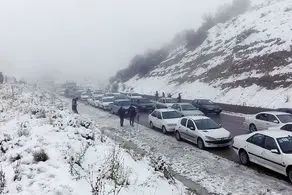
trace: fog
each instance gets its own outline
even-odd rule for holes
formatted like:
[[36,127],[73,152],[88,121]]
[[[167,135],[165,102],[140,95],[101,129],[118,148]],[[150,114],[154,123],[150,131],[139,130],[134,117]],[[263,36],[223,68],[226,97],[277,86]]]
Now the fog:
[[202,15],[207,12],[214,12],[218,6],[233,1],[231,0],[161,0],[47,0],[7,0],[0,2],[0,71],[19,78],[23,77],[32,79],[49,78],[63,81],[68,80],[76,80],[80,82],[97,82],[105,80],[114,75],[116,71],[127,66],[132,57],[136,54],[144,52],[151,48],[156,48],[171,40],[175,34],[185,29],[196,28],[200,25]]

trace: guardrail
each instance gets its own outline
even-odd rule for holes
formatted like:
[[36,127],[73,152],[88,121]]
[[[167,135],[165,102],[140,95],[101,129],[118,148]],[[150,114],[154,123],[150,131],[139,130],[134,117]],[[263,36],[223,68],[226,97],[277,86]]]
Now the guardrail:
[[[220,103],[214,102],[218,105],[225,111],[240,113],[247,114],[255,114],[259,112],[268,111],[275,111],[275,109],[264,108],[260,107],[255,107],[245,106],[229,104]],[[144,97],[154,100],[155,98],[154,96],[148,95],[143,94]],[[191,103],[192,100],[184,99],[182,99],[182,102],[186,102]]]

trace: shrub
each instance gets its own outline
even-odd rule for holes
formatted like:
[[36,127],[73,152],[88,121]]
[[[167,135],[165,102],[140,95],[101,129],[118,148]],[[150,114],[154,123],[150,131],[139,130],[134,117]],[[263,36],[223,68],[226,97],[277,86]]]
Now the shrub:
[[45,151],[43,149],[39,151],[33,153],[33,157],[35,162],[42,162],[40,161],[44,162],[48,160],[49,158]]
[[0,194],[4,193],[4,192],[6,185],[6,181],[5,174],[2,169],[1,167],[0,172]]

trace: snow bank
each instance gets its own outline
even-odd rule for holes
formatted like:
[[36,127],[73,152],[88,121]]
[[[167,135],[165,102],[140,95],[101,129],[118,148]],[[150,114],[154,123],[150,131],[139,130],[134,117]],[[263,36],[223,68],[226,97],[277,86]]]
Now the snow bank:
[[115,142],[104,136],[92,121],[73,114],[64,108],[64,103],[60,99],[56,99],[46,92],[40,91],[34,87],[22,86],[14,86],[2,85],[0,91],[1,106],[0,137],[0,193],[7,194],[27,194],[31,195],[50,194],[128,194],[186,194],[185,188],[180,182],[167,180],[161,172],[155,171],[150,161],[147,157],[138,157],[134,154],[119,147]]

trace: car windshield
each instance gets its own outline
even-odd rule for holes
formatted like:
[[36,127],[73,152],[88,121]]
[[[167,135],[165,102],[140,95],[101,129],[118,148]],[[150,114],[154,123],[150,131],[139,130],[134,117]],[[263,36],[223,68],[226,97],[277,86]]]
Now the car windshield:
[[129,101],[121,101],[117,104],[120,106],[130,106],[131,104],[131,102]]
[[176,100],[174,99],[165,99],[165,103],[176,103]]
[[203,104],[207,105],[214,104],[212,101],[208,100],[200,100],[200,103]]
[[101,101],[106,102],[113,102],[114,100],[114,98],[105,98]]
[[197,110],[197,108],[190,104],[185,104],[181,105],[182,110]]
[[290,114],[284,114],[280,115],[277,115],[277,116],[282,123],[285,123],[292,122],[292,115]]
[[198,129],[199,130],[203,130],[218,129],[222,127],[213,120],[211,119],[199,119],[201,120],[196,120],[195,122]]
[[163,119],[168,119],[181,118],[182,117],[181,114],[175,111],[168,111],[166,112],[162,112],[162,115]]
[[138,102],[141,103],[150,103],[152,102],[148,99],[139,99]]
[[292,137],[290,136],[288,137],[277,138],[277,141],[283,153],[290,154],[292,153]]

